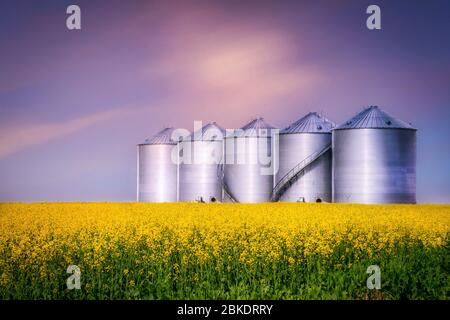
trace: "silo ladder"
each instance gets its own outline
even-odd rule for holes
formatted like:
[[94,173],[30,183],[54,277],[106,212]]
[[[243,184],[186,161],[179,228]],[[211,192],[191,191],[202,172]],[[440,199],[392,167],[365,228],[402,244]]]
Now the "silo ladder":
[[314,162],[331,149],[332,145],[330,144],[326,145],[323,149],[313,153],[299,163],[282,177],[282,179],[277,183],[272,192],[272,201],[278,201],[284,193],[299,176],[304,173],[305,169]]
[[218,166],[218,178],[220,182],[225,195],[226,195],[226,197],[230,199],[230,201],[234,203],[239,203],[229,190],[224,180],[224,164],[222,163],[221,162]]

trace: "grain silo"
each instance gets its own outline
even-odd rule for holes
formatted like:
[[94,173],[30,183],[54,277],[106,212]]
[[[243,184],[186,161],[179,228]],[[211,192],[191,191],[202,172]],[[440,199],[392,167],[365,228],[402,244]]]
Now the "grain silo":
[[200,200],[206,202],[222,201],[222,186],[218,172],[218,167],[222,160],[223,156],[223,139],[226,131],[214,122],[208,124],[185,139],[180,143],[182,151],[190,154],[183,154],[183,160],[180,164],[179,173],[179,201],[189,201]]
[[271,197],[273,186],[274,163],[272,156],[272,137],[275,128],[268,124],[261,118],[257,118],[248,123],[240,129],[234,131],[234,134],[225,136],[225,157],[223,186],[228,198],[232,198],[232,201],[246,203],[250,203],[267,202],[271,201]]
[[332,168],[331,137],[331,130],[334,126],[334,123],[315,112],[311,112],[280,132],[279,143],[279,154],[278,158],[279,168],[275,178],[275,185],[272,197],[272,201],[301,202],[331,202],[332,198],[331,175]]
[[172,135],[175,129],[173,128],[166,128],[161,131],[151,138],[145,140],[143,144],[138,145],[138,176],[137,187],[138,201],[145,202],[177,202],[177,175],[178,167],[176,159],[172,159],[174,148],[177,149],[177,141],[173,139]]
[[333,149],[333,202],[365,203],[370,204],[398,203],[416,203],[416,130],[410,124],[394,118],[375,106],[370,106],[348,121],[337,127],[332,131]]

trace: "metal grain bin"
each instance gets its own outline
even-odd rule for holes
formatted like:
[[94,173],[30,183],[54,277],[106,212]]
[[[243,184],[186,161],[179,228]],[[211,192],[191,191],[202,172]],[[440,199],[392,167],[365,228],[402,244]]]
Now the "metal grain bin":
[[173,140],[172,135],[174,128],[165,128],[154,136],[148,139],[142,144],[138,144],[138,174],[137,189],[138,201],[143,202],[177,202],[177,163],[172,158],[172,152],[177,146],[177,142]]
[[272,137],[275,128],[264,121],[262,117],[253,120],[232,134],[225,137],[225,154],[224,177],[224,188],[228,196],[235,202],[249,203],[270,202],[272,193],[274,172],[272,153]]
[[192,134],[182,142],[180,142],[182,151],[190,154],[183,154],[183,160],[180,164],[179,179],[179,201],[189,201],[200,200],[206,202],[222,201],[222,187],[218,172],[219,166],[223,157],[223,139],[226,131],[214,122],[206,125],[200,130]]
[[348,121],[337,127],[332,131],[333,151],[333,201],[372,204],[405,203],[416,203],[416,130],[410,124],[394,118],[375,106],[370,106]]
[[332,198],[331,173],[332,169],[331,138],[331,130],[334,126],[334,123],[315,112],[311,112],[280,132],[279,145],[279,154],[278,159],[279,165],[279,169],[275,177],[275,185],[272,196],[274,201],[297,202],[331,202]]

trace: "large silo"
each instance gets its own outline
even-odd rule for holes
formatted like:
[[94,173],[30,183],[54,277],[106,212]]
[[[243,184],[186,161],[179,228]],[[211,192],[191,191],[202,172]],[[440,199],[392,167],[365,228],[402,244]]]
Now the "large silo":
[[248,123],[240,129],[234,131],[234,133],[225,137],[224,189],[227,195],[237,202],[247,203],[270,202],[273,186],[274,165],[272,155],[272,136],[275,128],[268,124],[261,118],[257,118]]
[[174,128],[166,128],[161,131],[151,138],[145,140],[143,144],[138,145],[138,176],[137,187],[138,201],[145,202],[177,202],[177,177],[178,167],[177,162],[172,159],[173,148],[177,148],[177,141],[172,138]]
[[279,153],[278,158],[279,168],[275,180],[275,186],[273,192],[272,199],[275,201],[298,202],[330,202],[332,198],[331,175],[332,168],[331,139],[331,130],[334,126],[334,123],[315,112],[311,112],[280,132],[279,143]]
[[363,203],[372,204],[399,203],[416,203],[416,130],[410,124],[394,118],[375,106],[370,106],[348,121],[337,127],[332,131],[333,149],[333,202],[340,202]]
[[185,139],[180,144],[183,151],[183,159],[180,164],[179,175],[179,201],[188,201],[201,200],[208,202],[222,201],[222,186],[218,172],[218,167],[222,160],[223,156],[223,139],[226,131],[214,122],[208,124]]

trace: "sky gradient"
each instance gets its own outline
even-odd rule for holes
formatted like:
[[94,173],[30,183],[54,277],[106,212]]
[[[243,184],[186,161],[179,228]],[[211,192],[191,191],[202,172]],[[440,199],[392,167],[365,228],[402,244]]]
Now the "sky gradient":
[[[194,120],[215,121],[225,128],[239,127],[255,116],[263,116],[267,122],[282,128],[311,111],[319,111],[336,123],[342,123],[368,105],[377,105],[392,115],[413,124],[418,130],[417,157],[417,200],[421,203],[450,203],[450,1],[364,1],[251,1],[219,0],[189,1],[119,1],[3,0],[0,4],[0,201],[134,201],[136,193],[136,144],[168,125],[192,130]],[[69,31],[66,27],[66,6],[78,3],[82,12],[82,31]],[[371,4],[379,4],[382,14],[382,30],[371,31],[366,28],[366,8]]]

